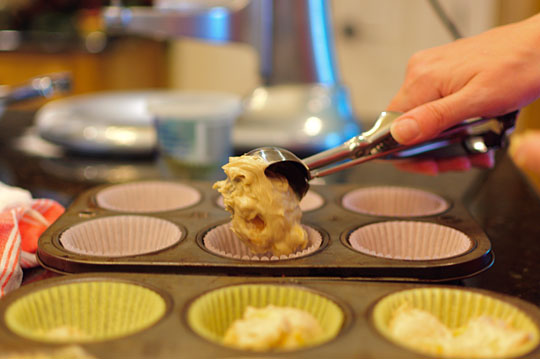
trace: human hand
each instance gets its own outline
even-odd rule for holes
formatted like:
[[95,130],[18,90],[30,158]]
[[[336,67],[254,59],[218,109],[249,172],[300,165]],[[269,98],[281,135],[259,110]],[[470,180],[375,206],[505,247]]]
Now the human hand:
[[[451,43],[419,52],[410,59],[403,85],[388,106],[387,110],[405,112],[400,118],[396,119],[391,129],[392,136],[401,144],[412,144],[430,139],[445,129],[469,118],[482,117],[496,117],[516,110],[530,103],[540,96],[540,49],[537,45],[540,40],[540,14],[521,22],[496,28],[473,37],[461,39]],[[493,165],[493,153],[440,160],[432,160],[416,162],[401,162],[396,165],[402,169],[431,174],[451,170],[468,170],[471,166],[488,167]]]
[[536,131],[529,130],[522,134],[512,136],[509,152],[515,163],[519,167],[524,170],[529,171],[540,177],[540,130],[534,130]]

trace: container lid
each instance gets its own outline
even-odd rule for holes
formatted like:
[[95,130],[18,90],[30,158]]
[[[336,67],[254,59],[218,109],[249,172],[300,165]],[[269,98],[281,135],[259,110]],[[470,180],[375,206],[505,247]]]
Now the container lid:
[[173,92],[159,98],[153,98],[148,100],[147,108],[150,113],[155,116],[160,117],[174,118],[178,120],[188,120],[221,121],[225,120],[234,121],[240,113],[242,108],[241,97],[237,95],[229,93],[211,92],[182,92]]

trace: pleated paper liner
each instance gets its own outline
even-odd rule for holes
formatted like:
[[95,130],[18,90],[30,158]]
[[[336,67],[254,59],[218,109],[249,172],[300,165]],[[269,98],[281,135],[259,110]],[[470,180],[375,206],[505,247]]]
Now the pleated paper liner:
[[203,238],[203,244],[209,251],[217,255],[235,259],[250,261],[272,261],[292,259],[303,257],[313,253],[320,248],[322,241],[322,235],[315,229],[306,225],[302,225],[308,236],[308,244],[305,249],[296,252],[289,255],[276,256],[269,252],[265,253],[253,253],[246,244],[237,237],[231,229],[231,222],[213,228],[206,233]]
[[484,340],[478,343],[478,353],[474,354],[470,352],[461,354],[452,354],[451,358],[511,358],[524,355],[537,347],[539,343],[539,329],[537,325],[526,313],[514,305],[491,295],[464,289],[430,287],[406,290],[394,293],[383,298],[375,305],[372,314],[373,324],[380,333],[389,340],[410,350],[429,355],[433,355],[438,358],[447,357],[440,352],[440,348],[433,346],[421,348],[416,346],[416,341],[406,340],[395,337],[388,326],[401,306],[406,305],[416,309],[424,310],[438,318],[442,323],[450,329],[456,329],[465,325],[472,319],[482,316],[487,316],[503,321],[514,329],[525,331],[528,335],[528,340],[514,347],[506,353],[490,354],[482,354],[482,345],[489,345],[488,341]]
[[201,200],[201,193],[194,188],[184,184],[161,181],[147,181],[145,182],[136,182],[111,186],[100,191],[96,195],[96,203],[102,208],[115,211],[136,213],[145,212],[158,212],[176,210],[189,207],[197,203]]
[[149,288],[129,283],[104,280],[95,280],[57,285],[28,294],[12,303],[6,310],[5,321],[8,328],[21,337],[43,342],[69,343],[82,342],[93,342],[113,339],[129,335],[143,330],[151,326],[164,316],[167,306],[163,297]]
[[473,242],[467,235],[453,228],[433,223],[414,221],[387,221],[370,224],[359,228],[351,233],[348,239],[350,245],[356,251],[378,257],[409,260],[434,260],[453,257],[464,254],[472,248]]
[[179,242],[183,235],[183,231],[174,223],[158,218],[135,215],[120,215],[95,219],[80,223],[69,228],[60,235],[59,241],[66,250],[79,254],[95,256],[120,257],[151,253],[171,246]]
[[234,321],[242,317],[247,306],[259,308],[271,305],[296,308],[307,312],[314,316],[322,328],[322,334],[317,338],[313,338],[306,346],[314,346],[322,344],[331,340],[337,336],[342,328],[345,321],[345,314],[341,307],[332,300],[308,289],[294,286],[261,284],[246,284],[226,287],[209,292],[195,299],[187,310],[187,323],[196,333],[205,338],[216,343],[222,344],[225,332]]
[[349,210],[365,214],[392,217],[414,217],[434,215],[446,211],[449,207],[449,203],[441,197],[435,194],[421,190],[412,188],[388,186],[381,186],[356,189],[346,194],[342,200],[342,206]]
[[[320,208],[324,205],[324,200],[322,196],[316,192],[312,190],[308,190],[306,194],[302,199],[299,204],[300,208],[303,212],[311,211]],[[216,203],[219,207],[224,208],[224,201],[222,196],[218,196]]]

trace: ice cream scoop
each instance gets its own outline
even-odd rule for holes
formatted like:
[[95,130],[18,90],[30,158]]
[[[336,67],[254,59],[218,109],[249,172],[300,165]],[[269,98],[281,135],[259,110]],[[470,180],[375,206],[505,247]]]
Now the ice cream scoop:
[[301,199],[309,188],[309,181],[314,178],[325,176],[362,163],[376,159],[431,158],[441,158],[483,153],[504,146],[508,135],[515,125],[517,111],[495,118],[480,118],[467,120],[444,131],[434,138],[426,141],[411,145],[402,145],[395,141],[390,134],[392,122],[402,114],[400,112],[382,112],[372,128],[338,146],[302,159],[285,149],[277,147],[263,147],[252,150],[246,154],[262,158],[269,163],[265,171],[267,176],[281,175],[286,177],[291,187]]

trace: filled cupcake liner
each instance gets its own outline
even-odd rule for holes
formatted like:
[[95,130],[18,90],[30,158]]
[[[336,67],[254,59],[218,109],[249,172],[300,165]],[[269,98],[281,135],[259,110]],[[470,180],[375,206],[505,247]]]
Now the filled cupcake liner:
[[218,255],[230,258],[251,261],[272,261],[292,259],[303,257],[313,253],[320,248],[322,241],[322,235],[314,228],[304,225],[302,225],[308,236],[308,244],[305,249],[296,252],[288,255],[276,256],[269,252],[265,253],[254,253],[249,248],[242,240],[238,238],[231,228],[231,222],[215,227],[207,232],[203,238],[203,245],[211,252]]
[[[324,200],[322,196],[314,191],[309,190],[299,203],[300,209],[304,212],[311,211],[320,208],[324,205]],[[220,208],[225,208],[223,196],[219,196],[216,201],[216,203]]]
[[118,338],[141,331],[151,326],[164,316],[167,306],[163,297],[149,288],[129,283],[104,280],[96,280],[58,285],[30,293],[10,304],[5,313],[5,322],[8,328],[19,336],[38,341],[63,343],[72,342],[92,342]]
[[343,327],[346,317],[341,307],[332,300],[323,295],[314,292],[302,287],[270,284],[246,284],[217,289],[202,295],[192,302],[187,311],[187,323],[196,333],[209,340],[218,343],[222,343],[225,332],[233,322],[243,316],[246,307],[251,306],[259,308],[271,305],[296,308],[310,313],[319,323],[324,333],[318,338],[313,338],[312,346],[322,344],[331,340],[337,336]]
[[159,181],[148,181],[146,182],[137,182],[115,185],[102,190],[97,193],[95,199],[98,206],[105,209],[116,211],[136,213],[145,212],[158,212],[175,210],[189,207],[197,203],[201,200],[201,196],[200,192],[190,186],[178,183]]
[[396,217],[414,217],[434,215],[446,211],[449,207],[449,203],[441,197],[435,194],[421,190],[412,188],[388,186],[380,186],[357,189],[350,192],[345,195],[342,200],[342,206],[347,209],[360,213],[379,216]]
[[171,222],[158,218],[134,215],[120,215],[90,220],[77,224],[63,232],[59,237],[59,241],[66,250],[83,255],[114,257],[130,256],[150,253],[167,248],[177,243],[181,240],[183,232],[178,226]]
[[[463,289],[431,287],[405,290],[391,294],[381,299],[374,307],[372,314],[372,318],[375,328],[389,340],[399,345],[420,353],[435,355],[439,357],[445,357],[439,353],[430,352],[423,348],[414,347],[411,343],[394,337],[390,330],[389,325],[399,308],[405,304],[413,308],[423,310],[432,314],[450,329],[455,329],[467,324],[469,320],[482,316],[487,316],[502,320],[507,324],[518,330],[523,330],[529,333],[529,340],[505,355],[496,357],[512,358],[524,355],[537,347],[540,341],[540,333],[537,324],[523,311],[513,304],[484,293]],[[491,355],[484,358],[495,359]],[[462,357],[470,357],[466,355]]]
[[452,257],[464,254],[472,248],[473,242],[467,235],[453,228],[433,223],[412,221],[386,221],[367,225],[354,230],[349,236],[348,241],[353,249],[362,253],[384,258],[412,260],[434,260]]

